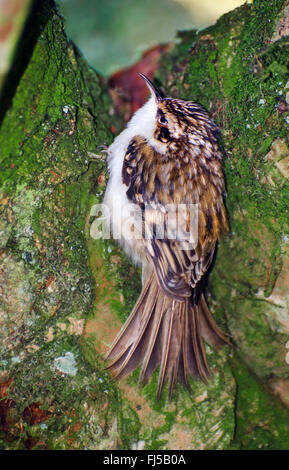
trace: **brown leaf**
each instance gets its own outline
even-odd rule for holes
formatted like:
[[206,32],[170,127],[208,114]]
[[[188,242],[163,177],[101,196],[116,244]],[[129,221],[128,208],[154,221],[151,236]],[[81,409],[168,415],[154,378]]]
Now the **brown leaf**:
[[3,398],[7,396],[7,393],[10,386],[12,382],[13,381],[11,377],[8,377],[0,383],[0,398]]
[[22,413],[22,417],[25,422],[31,425],[39,424],[40,423],[47,420],[50,417],[51,413],[46,410],[40,409],[41,403],[37,402],[33,403],[26,407]]
[[125,121],[128,121],[131,116],[144,104],[149,94],[148,89],[144,82],[138,74],[140,72],[146,75],[149,79],[153,79],[157,69],[161,56],[171,48],[171,44],[168,44],[155,46],[144,53],[140,61],[130,67],[122,69],[111,76],[108,82],[111,95],[118,112],[123,115]]

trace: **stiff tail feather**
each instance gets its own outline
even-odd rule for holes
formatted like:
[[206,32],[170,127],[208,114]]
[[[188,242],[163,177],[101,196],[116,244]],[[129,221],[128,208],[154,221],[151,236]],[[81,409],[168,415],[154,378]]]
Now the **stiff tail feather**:
[[189,376],[200,377],[205,383],[211,375],[206,356],[203,339],[216,349],[221,345],[230,344],[228,337],[217,325],[209,311],[204,296],[202,292],[195,301],[188,297],[181,301],[174,300],[164,293],[158,284],[154,271],[147,281],[135,306],[130,316],[118,334],[106,356],[113,376],[118,379],[125,377],[142,364],[139,380],[141,385],[146,383],[156,368],[160,365],[158,388],[158,398],[160,397],[167,378],[169,382],[169,397],[171,397],[174,386],[177,380],[181,381],[189,390]]

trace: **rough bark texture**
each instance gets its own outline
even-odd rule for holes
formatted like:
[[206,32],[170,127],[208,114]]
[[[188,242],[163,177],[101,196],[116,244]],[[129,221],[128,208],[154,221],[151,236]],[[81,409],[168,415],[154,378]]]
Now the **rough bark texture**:
[[231,232],[221,243],[208,280],[208,302],[219,324],[230,332],[237,346],[233,353],[227,347],[217,354],[207,347],[209,362],[216,375],[207,387],[198,381],[192,384],[192,395],[179,386],[170,404],[165,393],[160,403],[156,401],[157,374],[142,390],[137,387],[138,372],[116,386],[105,371],[101,355],[130,311],[140,291],[139,272],[128,261],[113,242],[91,239],[89,229],[95,217],[90,207],[101,201],[105,185],[105,165],[102,159],[91,160],[91,153],[99,155],[98,145],[111,143],[111,124],[117,125],[104,83],[86,64],[65,36],[61,19],[50,2],[39,3],[30,21],[36,40],[24,67],[20,68],[18,84],[12,83],[11,102],[6,97],[0,130],[1,166],[0,368],[0,446],[4,448],[81,448],[212,449],[265,448],[284,449],[289,447],[289,362],[287,344],[289,327],[288,304],[288,130],[289,123],[288,102],[288,2],[260,0],[225,15],[214,26],[202,31],[182,34],[180,44],[165,57],[157,77],[169,95],[200,102],[211,112],[221,129],[222,141],[226,154],[227,206],[230,214]]
[[[95,152],[99,144],[110,141],[108,112],[110,105],[105,87],[99,77],[86,64],[77,51],[68,41],[63,30],[63,21],[55,12],[54,4],[47,2],[38,2],[29,23],[29,36],[37,41],[30,45],[30,56],[25,64],[19,60],[18,67],[23,69],[10,104],[5,95],[3,101],[6,111],[1,126],[0,142],[1,154],[1,195],[0,338],[1,375],[0,428],[1,448],[108,448],[117,446],[117,438],[126,442],[122,437],[125,426],[126,412],[121,405],[121,397],[85,341],[81,339],[84,323],[93,301],[93,281],[88,266],[88,259],[84,229],[91,191],[97,181],[100,164],[91,162],[90,151]],[[128,437],[133,430],[133,425],[128,432]]]

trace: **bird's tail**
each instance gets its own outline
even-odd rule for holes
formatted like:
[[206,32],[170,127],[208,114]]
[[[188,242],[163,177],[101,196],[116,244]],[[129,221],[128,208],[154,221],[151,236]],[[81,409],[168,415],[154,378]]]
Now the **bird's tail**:
[[187,298],[183,301],[177,301],[167,296],[159,286],[154,271],[147,281],[135,306],[130,316],[118,334],[106,356],[109,361],[109,368],[115,378],[119,379],[125,377],[142,364],[139,380],[140,384],[145,384],[155,369],[160,365],[158,388],[158,398],[161,394],[165,383],[169,378],[169,396],[171,397],[176,380],[182,381],[189,390],[189,376],[200,377],[205,383],[211,375],[206,356],[203,339],[216,349],[223,344],[230,343],[227,335],[220,330],[209,311],[203,293],[193,299]]

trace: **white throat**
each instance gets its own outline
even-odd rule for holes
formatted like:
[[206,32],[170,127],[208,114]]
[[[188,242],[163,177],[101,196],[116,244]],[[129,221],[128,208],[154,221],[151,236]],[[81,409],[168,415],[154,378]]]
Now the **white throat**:
[[152,95],[147,102],[138,110],[136,112],[127,124],[127,128],[133,131],[133,135],[140,135],[144,137],[148,140],[152,139],[155,128],[155,123],[157,108],[155,100]]
[[151,95],[150,99],[135,113],[127,125],[127,131],[130,135],[134,136],[138,135],[144,137],[147,141],[154,149],[160,153],[166,153],[168,147],[162,143],[154,138],[154,133],[156,125],[157,104],[153,95]]

